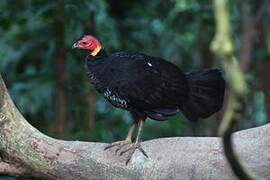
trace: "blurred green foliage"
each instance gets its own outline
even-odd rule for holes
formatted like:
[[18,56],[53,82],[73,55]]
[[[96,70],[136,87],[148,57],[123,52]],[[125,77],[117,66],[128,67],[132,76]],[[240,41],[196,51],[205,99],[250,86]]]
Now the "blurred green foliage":
[[[71,50],[72,43],[85,34],[92,34],[98,38],[109,52],[114,52],[122,50],[140,51],[155,56],[159,56],[178,65],[184,71],[189,71],[198,68],[209,68],[218,66],[213,59],[209,46],[214,34],[215,28],[212,9],[212,2],[208,0],[171,0],[167,1],[159,0],[150,0],[146,1],[140,0],[123,1],[117,0],[83,0],[79,1],[65,0],[52,1],[38,0],[1,0],[0,5],[0,69],[14,101],[29,122],[42,131],[51,135],[48,128],[54,119],[54,115],[58,107],[55,106],[56,76],[55,68],[57,52],[57,44],[59,27],[54,23],[58,12],[62,11],[63,31],[63,36],[65,56],[65,81],[61,83],[66,95],[67,120],[65,128],[68,132],[64,138],[92,141],[110,142],[124,138],[131,123],[131,118],[128,112],[114,108],[98,94],[95,99],[95,127],[91,129],[87,128],[89,108],[86,99],[87,93],[92,92],[84,68],[84,53]],[[216,135],[216,129],[220,119],[220,113],[206,120],[199,121],[196,127],[179,116],[172,117],[166,122],[147,121],[143,136],[143,140],[161,137],[196,135]],[[248,106],[243,121],[239,123],[239,128],[248,128],[266,123],[267,116],[266,107],[265,95],[262,89],[257,87],[255,83],[261,81],[255,63],[269,54],[269,50],[264,48],[256,48],[252,53],[252,65],[246,75],[249,86]],[[241,12],[242,5],[240,1],[230,0],[230,11],[233,35],[236,46],[235,53],[237,57],[241,44],[242,23],[243,19]],[[265,24],[266,40],[269,44],[269,18],[263,17]],[[245,2],[252,7],[256,6],[256,1],[249,0]]]

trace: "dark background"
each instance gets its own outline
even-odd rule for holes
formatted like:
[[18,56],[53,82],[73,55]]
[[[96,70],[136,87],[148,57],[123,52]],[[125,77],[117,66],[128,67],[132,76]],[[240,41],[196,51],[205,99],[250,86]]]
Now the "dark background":
[[[12,97],[19,109],[31,124],[43,132],[54,137],[71,140],[110,142],[124,138],[131,123],[131,118],[128,112],[114,108],[95,92],[89,84],[84,68],[84,62],[85,54],[80,51],[71,49],[73,43],[84,34],[92,34],[100,40],[109,53],[124,50],[128,50],[142,52],[150,55],[162,57],[176,64],[184,71],[201,68],[220,67],[210,50],[210,46],[215,32],[215,27],[211,1],[207,0],[132,0],[128,1],[112,0],[82,0],[78,1],[68,0],[49,1],[41,0],[1,0],[0,5],[0,70]],[[244,116],[238,125],[237,129],[244,129],[261,125],[266,123],[270,115],[270,60],[269,56],[270,26],[269,6],[262,0],[231,0],[229,4],[235,56],[239,61],[244,72],[248,85],[247,107]],[[202,120],[195,125],[186,121],[179,115],[171,118],[165,122],[147,121],[143,134],[143,140],[162,137],[179,136],[217,136],[217,128],[222,116],[221,112],[209,118]]]

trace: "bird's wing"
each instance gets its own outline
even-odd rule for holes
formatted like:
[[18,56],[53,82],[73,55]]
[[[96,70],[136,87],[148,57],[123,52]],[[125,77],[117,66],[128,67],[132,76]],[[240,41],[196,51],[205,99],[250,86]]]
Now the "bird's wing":
[[175,109],[181,105],[181,101],[184,101],[187,96],[188,88],[184,74],[174,65],[164,60],[140,54],[119,53],[112,56],[106,69],[107,83],[107,88],[103,95],[116,107],[127,108],[131,107],[141,111],[150,111],[158,109]]

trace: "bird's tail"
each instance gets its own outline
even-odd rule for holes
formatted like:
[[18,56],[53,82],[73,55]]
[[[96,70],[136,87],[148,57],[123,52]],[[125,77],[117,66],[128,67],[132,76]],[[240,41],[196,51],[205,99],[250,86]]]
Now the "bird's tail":
[[206,118],[213,114],[221,109],[223,102],[225,87],[225,80],[223,79],[221,70],[215,69],[205,69],[203,70],[197,70],[190,72],[186,74],[188,81],[190,89],[189,98],[187,102],[183,105],[182,111],[186,118],[192,121],[196,121],[200,118]]

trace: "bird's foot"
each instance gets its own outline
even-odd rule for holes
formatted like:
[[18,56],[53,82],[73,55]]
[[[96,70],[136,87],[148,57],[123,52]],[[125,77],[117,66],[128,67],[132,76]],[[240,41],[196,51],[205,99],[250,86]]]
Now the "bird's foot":
[[115,151],[116,155],[118,151],[126,145],[130,144],[133,142],[129,139],[127,139],[125,140],[119,141],[112,143],[104,148],[104,150],[105,150],[109,149],[113,147],[117,147]]
[[120,156],[128,152],[130,152],[128,156],[126,161],[126,165],[129,163],[132,157],[136,150],[136,149],[140,150],[141,153],[147,158],[148,158],[148,156],[141,146],[141,143],[140,142],[136,142],[134,143],[130,143],[128,148],[120,152]]

